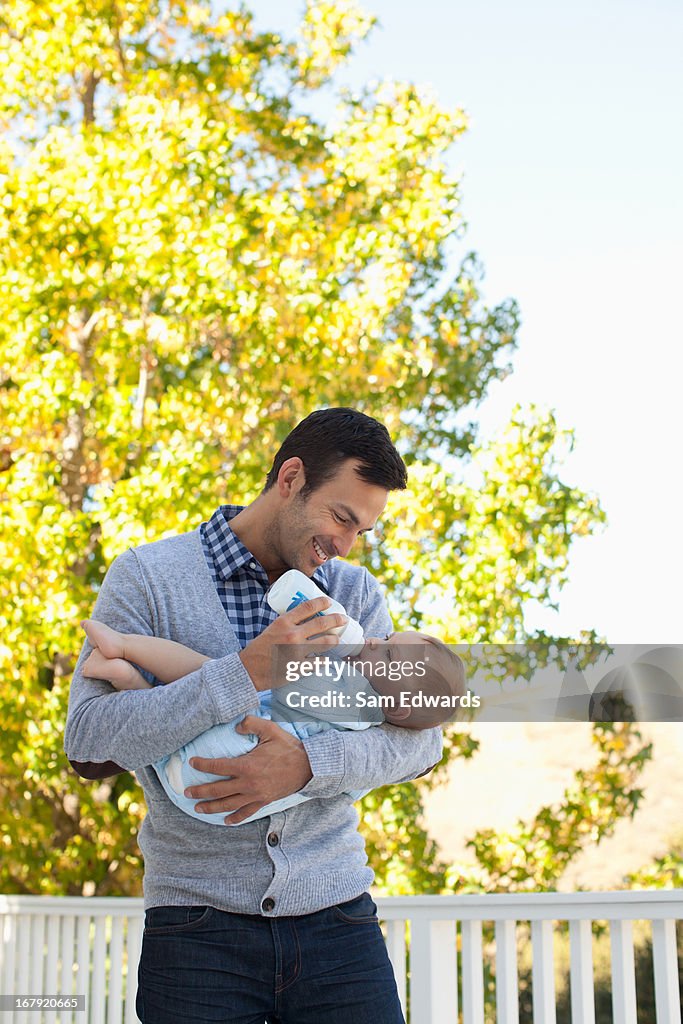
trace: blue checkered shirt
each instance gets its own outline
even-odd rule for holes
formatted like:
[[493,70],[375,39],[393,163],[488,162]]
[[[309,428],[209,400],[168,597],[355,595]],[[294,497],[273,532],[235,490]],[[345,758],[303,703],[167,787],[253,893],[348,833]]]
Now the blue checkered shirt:
[[[239,539],[229,526],[229,521],[242,510],[243,506],[233,505],[222,505],[208,521],[200,526],[200,534],[204,552],[213,581],[225,612],[242,649],[276,619],[277,614],[269,605],[266,599],[266,591],[270,585],[266,572],[258,561]],[[321,567],[314,572],[312,579],[324,592],[328,593],[328,585]]]

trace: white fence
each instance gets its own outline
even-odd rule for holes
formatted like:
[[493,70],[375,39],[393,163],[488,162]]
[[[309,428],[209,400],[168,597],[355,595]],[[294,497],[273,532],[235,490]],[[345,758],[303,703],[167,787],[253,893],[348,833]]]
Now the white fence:
[[[572,1024],[595,1024],[592,921],[609,921],[614,1024],[636,1024],[637,999],[634,960],[633,921],[650,921],[657,1024],[681,1024],[681,997],[676,946],[676,921],[683,918],[683,891],[552,894],[390,897],[377,900],[404,1008],[409,1008],[409,1024],[485,1024],[484,961],[491,956],[495,974],[495,1009],[490,1005],[486,1018],[500,1024],[519,1024],[517,924],[531,922],[533,1024],[556,1024],[556,1005],[553,936],[555,922],[569,922],[571,1015]],[[0,896],[0,997],[35,996],[85,996],[86,1012],[16,1009],[0,1013],[1,1024],[135,1024],[136,969],[142,936],[143,914],[140,899]],[[493,926],[491,949],[484,950],[484,924]]]

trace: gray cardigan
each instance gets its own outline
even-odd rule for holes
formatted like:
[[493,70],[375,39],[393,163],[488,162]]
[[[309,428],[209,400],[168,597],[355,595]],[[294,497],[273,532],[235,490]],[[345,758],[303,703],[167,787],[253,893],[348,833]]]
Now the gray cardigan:
[[[355,733],[332,730],[304,741],[313,776],[303,791],[314,799],[264,819],[224,829],[190,818],[171,803],[150,765],[211,727],[257,708],[259,696],[238,656],[239,645],[211,579],[198,530],[126,551],[110,565],[92,616],[122,631],[165,637],[186,644],[214,659],[173,685],[139,691],[115,692],[107,682],[84,677],[80,668],[92,647],[86,642],[74,672],[65,733],[65,751],[72,761],[110,761],[135,772],[144,791],[148,812],[138,836],[145,863],[144,888],[145,906],[208,904],[223,910],[268,916],[301,915],[359,896],[374,880],[357,827],[359,818],[346,792],[410,780],[432,767],[441,757],[440,729],[416,732],[385,725]],[[366,635],[383,635],[392,628],[379,585],[365,569],[334,560],[326,566],[330,592],[364,628]],[[266,841],[272,832],[280,839],[275,846]]]

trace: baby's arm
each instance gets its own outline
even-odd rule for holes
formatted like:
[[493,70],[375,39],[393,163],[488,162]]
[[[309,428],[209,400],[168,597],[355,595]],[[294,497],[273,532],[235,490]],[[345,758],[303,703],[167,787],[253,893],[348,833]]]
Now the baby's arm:
[[83,667],[86,675],[109,680],[118,689],[137,689],[150,687],[143,677],[134,667],[131,662],[152,673],[163,683],[170,683],[199,669],[208,658],[177,642],[151,636],[121,633],[96,620],[84,620],[81,624],[85,630],[89,640],[95,649],[87,660]]

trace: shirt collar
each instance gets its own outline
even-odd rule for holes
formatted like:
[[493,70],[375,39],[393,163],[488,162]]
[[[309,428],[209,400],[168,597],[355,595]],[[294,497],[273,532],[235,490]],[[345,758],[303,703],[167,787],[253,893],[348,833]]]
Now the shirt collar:
[[205,532],[205,539],[219,577],[226,581],[241,570],[249,569],[263,573],[263,569],[253,555],[240,540],[230,527],[229,522],[242,510],[243,506],[235,505],[224,505],[218,508],[206,525]]
[[[218,574],[224,580],[228,580],[240,570],[244,570],[258,576],[263,576],[267,579],[267,574],[257,559],[241,541],[229,526],[230,520],[243,510],[244,506],[234,505],[221,505],[206,524],[205,539]],[[326,566],[322,565],[317,568],[312,576],[313,581],[327,594],[329,590],[329,584],[325,570]]]

